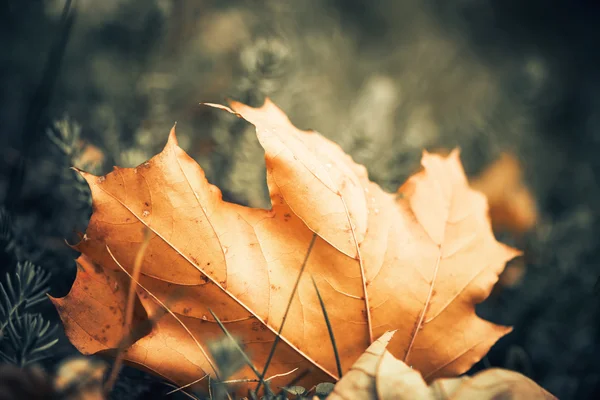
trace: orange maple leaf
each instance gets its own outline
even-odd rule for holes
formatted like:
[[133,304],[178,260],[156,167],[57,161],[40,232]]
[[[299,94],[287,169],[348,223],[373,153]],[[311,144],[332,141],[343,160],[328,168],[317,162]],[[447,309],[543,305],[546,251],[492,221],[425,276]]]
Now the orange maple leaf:
[[[392,328],[398,332],[388,346],[392,354],[418,370],[428,379],[465,373],[509,329],[478,318],[474,306],[488,296],[506,262],[519,252],[497,242],[490,227],[485,196],[469,188],[456,150],[447,157],[423,153],[423,170],[410,178],[394,195],[385,192],[368,178],[365,168],[354,163],[339,147],[316,132],[298,130],[270,100],[258,110],[233,101],[231,111],[255,125],[258,138],[266,153],[267,179],[272,205],[270,210],[248,208],[223,201],[219,189],[209,183],[200,167],[177,144],[174,128],[162,153],[136,168],[117,168],[106,176],[97,177],[82,172],[92,191],[94,210],[84,239],[78,244],[80,270],[70,295],[54,301],[71,342],[85,354],[114,350],[125,333],[122,328],[126,299],[124,286],[130,279],[121,268],[130,271],[147,228],[152,232],[137,291],[140,307],[155,325],[126,351],[125,359],[181,385],[218,373],[205,345],[223,335],[211,312],[239,339],[258,370],[262,371],[293,293],[289,317],[284,327],[268,375],[294,373],[272,381],[280,386],[307,369],[314,371],[301,382],[306,385],[338,378],[334,353],[311,276],[315,280],[329,313],[343,371],[347,371],[374,339]],[[248,367],[234,378],[256,378]],[[303,265],[305,270],[294,293],[296,281]]]

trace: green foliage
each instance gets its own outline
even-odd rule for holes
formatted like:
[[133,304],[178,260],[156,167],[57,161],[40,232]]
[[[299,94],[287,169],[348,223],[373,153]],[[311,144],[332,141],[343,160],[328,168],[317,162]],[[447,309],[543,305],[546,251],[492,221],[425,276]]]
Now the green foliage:
[[0,357],[3,361],[15,364],[22,367],[39,361],[48,356],[44,353],[59,341],[54,336],[57,327],[44,319],[41,314],[31,312],[32,308],[41,302],[46,300],[47,284],[50,276],[40,268],[28,262],[18,263],[14,274],[7,273],[5,284],[0,284]]
[[64,118],[54,121],[52,126],[46,132],[48,138],[60,152],[63,164],[62,181],[63,189],[65,193],[72,194],[77,207],[82,208],[91,206],[91,197],[89,189],[86,182],[80,174],[70,169],[72,167],[80,168],[92,173],[98,173],[97,166],[89,165],[79,165],[78,160],[83,150],[81,135],[81,126],[67,116],[62,117]]
[[79,150],[79,142],[81,139],[81,126],[75,122],[72,121],[66,116],[61,119],[54,122],[53,126],[47,130],[47,136],[52,142],[65,156],[69,157],[69,163],[72,158],[76,156]]

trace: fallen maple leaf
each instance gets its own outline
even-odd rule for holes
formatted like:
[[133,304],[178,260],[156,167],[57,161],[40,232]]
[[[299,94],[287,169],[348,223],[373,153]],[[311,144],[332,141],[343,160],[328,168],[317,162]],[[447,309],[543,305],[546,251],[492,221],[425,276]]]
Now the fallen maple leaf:
[[429,400],[489,400],[502,399],[525,400],[551,400],[556,398],[527,377],[513,371],[496,368],[484,370],[471,377],[448,378],[435,380],[429,387],[421,374],[393,356],[386,347],[396,332],[391,331],[384,334],[372,344],[334,388],[333,392],[326,398],[330,400],[364,400],[368,399]]
[[492,223],[496,231],[507,230],[519,234],[531,229],[536,223],[538,216],[535,200],[528,187],[524,184],[520,165],[518,160],[511,154],[503,153],[495,162],[490,165],[477,177],[471,181],[472,187],[484,193],[488,199]]
[[[85,236],[76,248],[83,253],[74,287],[64,299],[53,299],[71,342],[85,354],[115,349],[125,333],[122,326],[129,278],[122,269],[131,271],[146,228],[152,231],[137,291],[139,304],[154,323],[153,329],[127,349],[125,359],[183,386],[208,374],[218,378],[215,363],[207,352],[207,344],[223,334],[211,312],[219,318],[234,337],[239,337],[254,366],[262,372],[292,295],[290,312],[267,375],[287,374],[272,380],[274,386],[282,385],[308,369],[312,371],[301,383],[308,387],[314,383],[338,379],[336,361],[312,277],[328,310],[343,371],[347,371],[375,338],[391,329],[399,330],[388,347],[393,354],[423,373],[427,380],[464,373],[510,328],[493,324],[476,317],[474,306],[487,297],[507,261],[519,252],[496,241],[490,228],[485,197],[469,188],[456,150],[447,157],[423,153],[423,170],[410,178],[395,195],[386,193],[369,180],[365,168],[356,164],[336,145],[315,132],[298,130],[274,104],[268,101],[258,110],[233,101],[231,110],[256,126],[257,136],[266,153],[267,179],[273,208],[269,210],[249,208],[223,201],[219,189],[208,183],[201,168],[177,145],[174,128],[163,152],[136,168],[119,168],[105,176],[98,177],[82,172],[92,191],[94,211]],[[257,378],[249,367],[236,374],[234,378]],[[294,292],[298,275],[306,267]]]

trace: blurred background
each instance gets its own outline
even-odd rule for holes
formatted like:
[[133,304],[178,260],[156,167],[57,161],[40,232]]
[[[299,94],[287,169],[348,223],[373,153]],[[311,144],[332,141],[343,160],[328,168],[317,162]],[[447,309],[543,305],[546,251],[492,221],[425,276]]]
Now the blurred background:
[[[314,129],[341,145],[356,161],[367,166],[371,179],[393,192],[418,167],[422,150],[447,150],[459,146],[466,171],[474,181],[483,178],[491,165],[509,154],[533,209],[529,222],[514,229],[496,230],[500,240],[525,250],[525,257],[510,267],[517,277],[508,277],[479,309],[479,315],[496,322],[514,326],[514,331],[499,342],[474,370],[490,366],[508,368],[524,373],[562,399],[591,398],[600,391],[600,294],[593,290],[600,272],[600,30],[600,3],[590,0],[261,0],[26,0],[1,0],[0,9],[0,218],[3,272],[14,274],[18,265],[30,262],[49,275],[47,283],[54,297],[66,294],[75,277],[74,253],[64,242],[75,243],[91,215],[90,194],[71,166],[99,174],[108,173],[113,165],[133,167],[159,152],[176,121],[180,145],[205,168],[209,181],[222,189],[227,200],[256,207],[269,207],[262,150],[250,125],[232,116],[198,105],[233,98],[257,107],[269,96],[299,128]],[[143,398],[170,390],[157,379],[128,368],[118,382],[113,398]],[[75,352],[58,327],[52,334],[60,341],[47,350],[43,365],[50,371]],[[53,327],[59,318],[49,302],[39,302],[36,310]],[[499,190],[504,201],[523,208],[522,193]]]

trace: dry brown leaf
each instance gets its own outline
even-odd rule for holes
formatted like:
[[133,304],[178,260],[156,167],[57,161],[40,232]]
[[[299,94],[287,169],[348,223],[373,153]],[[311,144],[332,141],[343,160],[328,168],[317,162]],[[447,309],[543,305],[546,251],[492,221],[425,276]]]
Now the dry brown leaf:
[[524,183],[522,177],[521,167],[518,160],[511,154],[503,153],[496,161],[489,166],[477,177],[472,180],[471,184],[473,188],[480,191],[486,195],[488,199],[493,226],[496,231],[508,230],[514,233],[522,233],[532,228],[538,219],[536,202],[530,191]]
[[[77,247],[83,254],[79,261],[83,266],[68,296],[54,300],[72,343],[87,355],[116,348],[123,335],[122,321],[125,305],[125,290],[129,279],[118,264],[130,271],[147,226],[152,233],[137,292],[140,306],[153,321],[166,302],[170,311],[156,323],[151,333],[141,338],[127,352],[125,359],[179,384],[187,384],[208,373],[215,377],[214,362],[206,354],[206,343],[223,336],[208,308],[218,316],[233,335],[240,338],[254,365],[262,371],[314,233],[318,235],[291,305],[291,310],[267,376],[298,371],[272,381],[276,388],[308,369],[314,371],[299,383],[309,387],[315,383],[337,379],[335,358],[311,276],[315,279],[326,305],[339,350],[342,368],[346,372],[375,338],[392,329],[399,331],[389,345],[390,352],[423,373],[427,380],[464,373],[509,329],[477,318],[473,307],[487,297],[507,261],[519,252],[496,241],[491,230],[485,197],[469,188],[456,150],[447,157],[423,153],[423,170],[410,178],[395,195],[386,193],[368,179],[365,168],[356,164],[336,145],[315,132],[298,130],[274,104],[268,101],[259,109],[232,102],[233,111],[256,126],[257,136],[266,153],[267,178],[273,209],[252,209],[223,201],[219,189],[208,183],[201,168],[177,144],[174,128],[163,152],[136,168],[118,168],[101,178],[82,172],[92,191],[94,210],[86,234]],[[248,367],[231,379],[256,378]]]
[[333,392],[326,398],[330,400],[365,400],[369,399],[426,400],[488,400],[507,399],[518,400],[557,399],[528,378],[516,372],[502,369],[489,369],[481,372],[471,377],[465,377],[438,379],[428,386],[421,374],[393,356],[386,348],[395,332],[386,333],[371,345],[335,387]]

